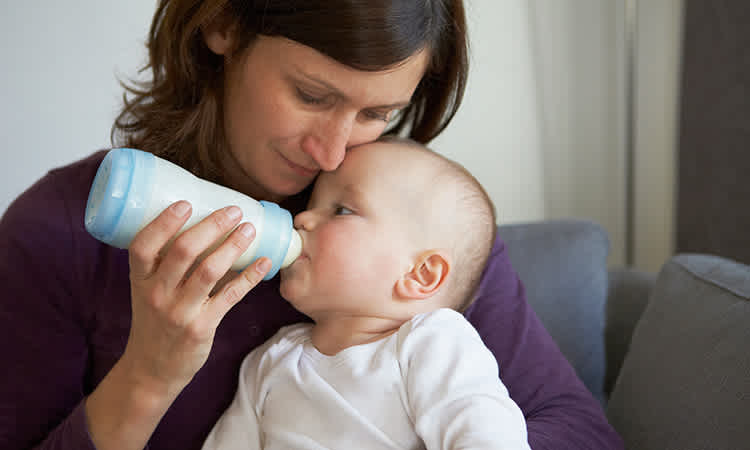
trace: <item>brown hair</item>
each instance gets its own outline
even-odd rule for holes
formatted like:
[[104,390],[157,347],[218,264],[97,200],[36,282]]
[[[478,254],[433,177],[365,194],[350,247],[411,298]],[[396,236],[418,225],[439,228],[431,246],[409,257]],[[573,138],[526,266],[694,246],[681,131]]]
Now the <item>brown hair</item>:
[[398,114],[386,133],[402,133],[421,143],[428,143],[446,127],[455,114],[462,100],[468,74],[468,47],[463,0],[414,0],[404,1],[382,0],[160,0],[152,22],[147,41],[149,61],[141,71],[150,71],[150,80],[124,83],[123,108],[113,125],[112,142],[151,152],[176,163],[204,178],[221,181],[220,151],[226,145],[221,120],[221,88],[223,60],[208,49],[201,35],[201,28],[221,16],[237,24],[240,38],[235,51],[243,51],[259,34],[285,37],[315,49],[344,64],[361,70],[378,71],[397,65],[421,49],[430,49],[431,61],[412,98],[412,103]]

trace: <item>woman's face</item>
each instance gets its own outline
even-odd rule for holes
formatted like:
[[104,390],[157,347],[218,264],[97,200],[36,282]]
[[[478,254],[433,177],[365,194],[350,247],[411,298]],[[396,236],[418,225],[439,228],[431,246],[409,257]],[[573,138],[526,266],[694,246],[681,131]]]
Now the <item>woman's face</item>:
[[[223,107],[225,132],[229,150],[228,155],[223,155],[229,186],[259,199],[279,201],[302,190],[310,184],[320,171],[332,171],[340,165],[348,148],[377,139],[381,135],[394,112],[407,105],[424,73],[428,60],[427,51],[419,52],[395,68],[377,72],[360,71],[340,63],[311,48],[284,38],[260,36],[244,52],[225,58],[224,103]],[[208,44],[215,52],[219,53],[207,37]]]

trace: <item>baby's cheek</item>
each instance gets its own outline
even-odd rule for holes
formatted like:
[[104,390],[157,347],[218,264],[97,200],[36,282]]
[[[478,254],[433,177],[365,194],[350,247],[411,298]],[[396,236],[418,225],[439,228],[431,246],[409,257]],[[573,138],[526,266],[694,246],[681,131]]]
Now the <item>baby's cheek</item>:
[[315,243],[316,248],[315,250],[320,259],[324,259],[327,264],[335,263],[340,264],[351,253],[356,251],[351,234],[341,227],[328,226],[320,229],[316,236]]

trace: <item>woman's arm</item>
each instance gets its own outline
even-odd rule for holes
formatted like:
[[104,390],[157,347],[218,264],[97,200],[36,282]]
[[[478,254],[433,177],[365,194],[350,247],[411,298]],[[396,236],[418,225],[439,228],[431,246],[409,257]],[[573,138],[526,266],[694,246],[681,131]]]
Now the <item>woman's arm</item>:
[[83,405],[84,389],[89,352],[86,340],[87,317],[84,298],[79,298],[74,263],[75,247],[61,186],[52,173],[38,182],[18,198],[7,210],[0,221],[0,346],[4,369],[0,373],[0,448],[26,449],[34,447],[48,449],[95,449],[88,435]]
[[[209,297],[211,288],[253,238],[236,232],[192,270],[192,260],[209,245],[204,242],[224,234],[240,221],[219,210],[206,222],[187,230],[164,255],[160,250],[185,219],[168,210],[140,235],[140,247],[130,261],[133,317],[112,317],[106,327],[130,323],[130,334],[123,356],[116,349],[116,363],[96,386],[94,379],[89,336],[93,323],[96,283],[103,281],[80,275],[86,270],[101,276],[100,264],[112,264],[112,259],[100,259],[96,254],[111,250],[98,244],[95,249],[83,250],[80,241],[93,242],[83,234],[82,193],[70,193],[70,179],[58,179],[54,171],[22,195],[9,209],[0,222],[0,279],[4,288],[0,304],[0,344],[7,366],[0,390],[0,448],[29,448],[36,445],[45,449],[116,448],[143,449],[161,417],[208,356],[216,327],[224,314],[260,280],[265,272],[257,270],[260,260]],[[78,170],[76,179],[89,185],[94,173]],[[122,292],[113,293],[110,288],[103,294],[120,299]],[[128,270],[126,265],[115,270]]]
[[533,450],[589,450],[624,449],[622,440],[609,424],[599,403],[586,388],[527,302],[523,286],[516,273],[511,266],[504,244],[498,236],[483,277],[478,298],[465,315],[478,331],[484,342],[494,355],[498,363],[501,378],[509,390],[511,398],[518,404],[526,417],[529,442]]

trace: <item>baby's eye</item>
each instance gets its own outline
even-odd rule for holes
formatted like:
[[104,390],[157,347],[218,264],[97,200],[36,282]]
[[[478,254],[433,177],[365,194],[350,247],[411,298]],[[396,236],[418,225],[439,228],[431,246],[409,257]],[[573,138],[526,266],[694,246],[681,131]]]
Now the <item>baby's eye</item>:
[[334,211],[335,216],[336,215],[348,215],[353,214],[353,211],[343,206],[337,206]]

